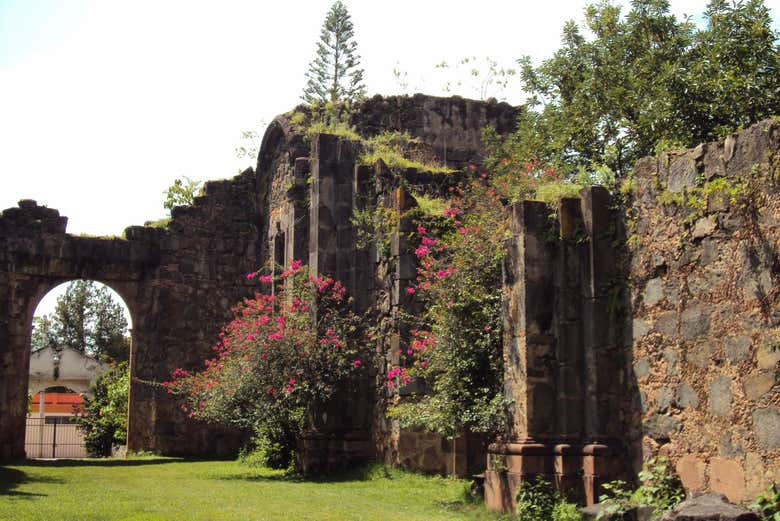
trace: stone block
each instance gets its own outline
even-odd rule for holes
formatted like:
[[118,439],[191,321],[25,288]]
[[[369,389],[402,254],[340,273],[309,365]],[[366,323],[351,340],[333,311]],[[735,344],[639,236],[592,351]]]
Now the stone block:
[[675,400],[675,404],[680,408],[687,408],[696,409],[699,405],[699,399],[698,394],[689,383],[683,382],[678,386]]
[[673,434],[680,430],[681,424],[679,420],[671,416],[663,414],[653,414],[643,421],[643,430],[645,435],[659,442],[663,443],[668,442]]
[[694,454],[689,454],[679,459],[675,467],[683,486],[687,492],[696,492],[704,489],[705,485],[705,479],[706,463],[698,456]]
[[648,281],[645,287],[644,294],[644,304],[648,307],[653,307],[664,299],[664,284],[662,279],[658,278],[655,278]]
[[774,369],[780,359],[780,349],[775,349],[775,343],[763,343],[757,351],[756,358],[757,356],[757,362],[759,369]]
[[650,330],[650,326],[648,325],[646,321],[639,319],[634,319],[632,323],[632,327],[633,339],[637,340],[642,338],[648,334]]
[[672,192],[677,193],[681,192],[686,188],[695,186],[697,173],[695,162],[689,155],[684,155],[672,161],[669,167],[668,189]]
[[711,309],[709,305],[702,303],[696,303],[683,310],[681,317],[681,324],[680,328],[681,336],[687,340],[692,340],[707,333],[709,329]]
[[743,360],[747,355],[751,346],[751,339],[744,335],[734,335],[736,336],[731,336],[726,339],[725,352],[726,356],[733,365]]
[[640,379],[645,377],[649,375],[650,371],[650,364],[646,358],[640,358],[634,362],[634,373],[636,377]]
[[771,389],[775,385],[776,379],[774,372],[766,371],[758,371],[750,374],[745,377],[743,383],[745,395],[750,400],[757,400]]
[[705,217],[698,220],[695,224],[692,234],[693,239],[700,239],[710,235],[714,232],[717,227],[715,219],[711,217]]
[[718,457],[711,459],[709,471],[710,487],[714,492],[722,493],[731,501],[737,503],[745,500],[745,476],[743,468],[737,461]]
[[673,402],[674,394],[672,390],[668,387],[663,387],[658,390],[656,397],[656,406],[659,412],[664,413],[668,411]]
[[718,416],[726,416],[730,414],[731,410],[732,395],[731,386],[732,380],[724,375],[717,377],[710,383],[708,401],[709,405],[708,409],[711,414]]
[[720,493],[708,493],[690,498],[681,503],[663,517],[661,521],[761,521],[756,514],[738,506],[728,503],[727,498]]
[[668,311],[657,315],[653,328],[654,330],[668,338],[672,338],[677,335],[678,319],[677,311]]
[[780,410],[776,407],[772,406],[770,407],[755,410],[752,414],[752,423],[753,429],[759,448],[766,449],[775,449],[780,447]]

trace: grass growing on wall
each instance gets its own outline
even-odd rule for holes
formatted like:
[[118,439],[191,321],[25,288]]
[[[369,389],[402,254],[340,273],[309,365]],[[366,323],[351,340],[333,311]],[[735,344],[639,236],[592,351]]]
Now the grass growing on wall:
[[141,521],[174,520],[203,521],[240,520],[490,520],[498,519],[482,507],[463,501],[467,481],[423,476],[378,467],[368,472],[343,475],[329,481],[306,481],[289,478],[279,471],[246,467],[234,461],[197,461],[152,457],[139,457],[126,460],[84,460],[32,461],[0,467],[0,521],[43,520],[128,520]]

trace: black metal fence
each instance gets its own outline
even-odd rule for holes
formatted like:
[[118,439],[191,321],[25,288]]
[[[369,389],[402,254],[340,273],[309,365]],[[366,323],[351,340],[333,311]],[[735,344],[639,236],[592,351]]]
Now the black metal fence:
[[25,441],[25,450],[27,458],[82,458],[88,456],[82,432],[78,428],[74,416],[48,416],[43,418],[39,417],[28,417],[26,422]]

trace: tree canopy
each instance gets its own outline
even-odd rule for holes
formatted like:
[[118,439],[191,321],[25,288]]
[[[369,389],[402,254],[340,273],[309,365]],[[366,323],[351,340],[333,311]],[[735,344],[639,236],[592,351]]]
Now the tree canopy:
[[341,1],[337,0],[332,6],[325,19],[317,46],[317,57],[312,61],[306,74],[307,82],[301,98],[308,104],[335,102],[356,102],[365,96],[365,87],[363,83],[363,69],[359,67],[361,59],[357,53],[357,44],[354,39],[354,29],[347,8]]
[[519,61],[529,105],[519,118],[517,132],[505,141],[487,133],[492,150],[491,165],[498,171],[518,168],[534,156],[571,175],[579,169],[592,172],[606,169],[619,176],[625,174],[638,158],[672,148],[688,147],[723,137],[727,133],[780,112],[780,52],[769,14],[762,0],[737,1],[711,0],[703,16],[705,24],[700,28],[687,19],[679,20],[669,12],[668,0],[633,0],[625,17],[620,7],[607,1],[589,5],[585,11],[585,28],[571,21],[564,25],[560,50],[536,67],[527,55]]
[[92,281],[78,280],[69,284],[64,294],[58,297],[55,309],[52,314],[34,318],[31,345],[33,350],[49,347],[59,351],[66,347],[107,361],[123,361],[128,359],[127,321],[121,305],[114,301],[107,287],[97,285]]

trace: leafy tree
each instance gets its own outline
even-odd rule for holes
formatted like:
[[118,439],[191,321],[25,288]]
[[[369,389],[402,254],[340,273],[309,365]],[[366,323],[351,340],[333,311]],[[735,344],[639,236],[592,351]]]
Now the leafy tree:
[[127,322],[121,305],[115,302],[105,286],[97,287],[93,281],[78,280],[70,283],[64,294],[58,297],[54,313],[35,319],[31,343],[33,351],[48,347],[59,349],[67,347],[86,354],[110,361],[128,360]]
[[194,198],[199,192],[202,186],[202,182],[190,179],[186,175],[175,180],[173,184],[164,192],[166,199],[163,206],[170,212],[173,208],[181,206],[188,206],[193,204]]
[[31,343],[32,349],[34,351],[46,348],[60,349],[54,329],[54,322],[52,317],[48,315],[45,315],[41,317],[33,317],[33,323]]
[[359,68],[361,58],[356,54],[357,44],[353,39],[354,35],[353,25],[346,7],[341,1],[337,0],[333,5],[327,15],[321,31],[320,40],[317,45],[317,56],[311,63],[306,74],[307,82],[301,99],[310,104],[333,102],[344,102],[351,103],[359,100],[365,96],[365,87],[363,83],[363,69]]
[[521,76],[529,96],[528,109],[520,115],[517,133],[504,140],[489,132],[485,135],[492,150],[490,165],[494,172],[515,170],[534,156],[551,164],[557,171],[572,174],[581,169],[594,170],[606,168],[619,175],[626,173],[638,158],[671,147],[688,147],[702,141],[713,140],[741,125],[747,125],[780,111],[780,75],[778,71],[780,52],[767,10],[761,0],[752,0],[730,4],[723,0],[712,0],[705,13],[707,24],[703,30],[670,14],[668,0],[633,0],[628,14],[622,17],[620,7],[606,1],[586,7],[584,31],[572,20],[563,27],[562,48],[536,68],[528,57],[521,59]]
[[777,42],[777,34],[771,28],[771,17],[762,0],[750,0],[733,3],[725,0],[712,0],[704,13],[708,29],[697,32],[694,44],[686,58],[688,65],[684,81],[674,92],[677,104],[684,109],[680,124],[690,137],[689,144],[717,139],[741,126],[746,126],[780,112],[780,49]]
[[129,370],[126,362],[122,362],[100,375],[89,389],[89,393],[84,398],[84,412],[78,417],[78,424],[85,436],[85,441],[88,452],[93,456],[110,456],[112,445],[125,443],[126,439],[128,398],[129,394]]

